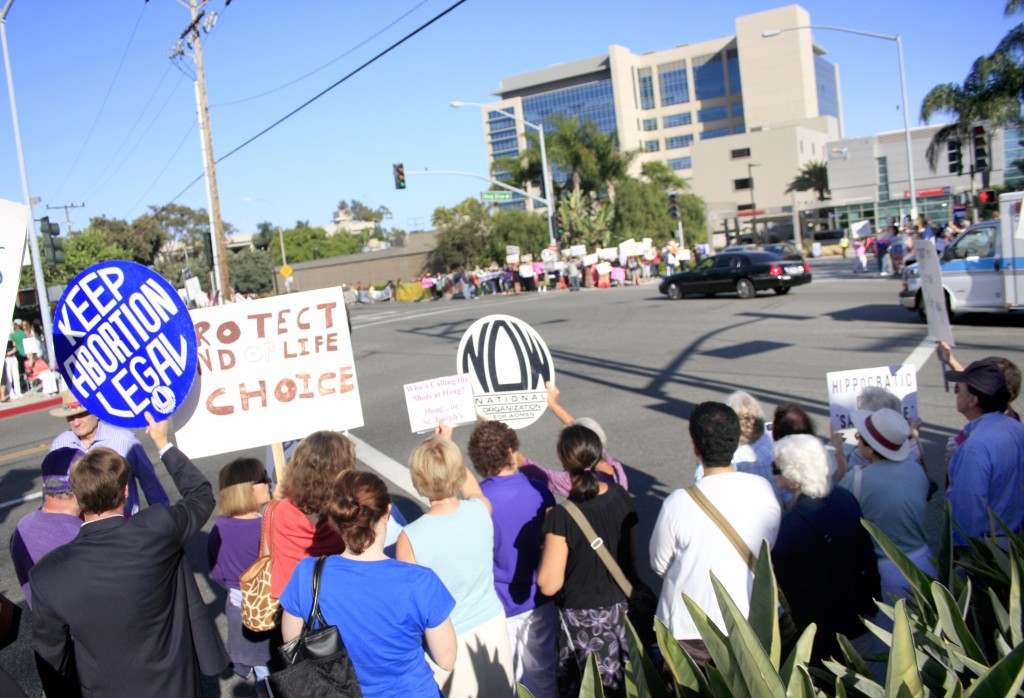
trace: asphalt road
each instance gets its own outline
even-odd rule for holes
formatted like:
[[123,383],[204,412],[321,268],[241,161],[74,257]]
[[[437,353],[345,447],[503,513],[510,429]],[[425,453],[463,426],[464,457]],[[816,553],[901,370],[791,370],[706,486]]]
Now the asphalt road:
[[[769,413],[781,402],[798,401],[815,417],[819,434],[828,435],[825,372],[903,363],[913,356],[918,363],[919,409],[923,421],[922,438],[932,479],[943,483],[942,458],[945,441],[963,426],[951,390],[945,393],[939,368],[924,342],[927,328],[898,304],[899,280],[850,273],[851,260],[812,260],[815,281],[784,296],[764,293],[749,301],[727,296],[670,301],[659,294],[655,283],[637,287],[415,303],[393,303],[354,307],[352,314],[356,367],[366,425],[354,431],[361,465],[380,471],[390,482],[398,506],[410,517],[418,516],[421,504],[409,489],[405,460],[422,437],[410,432],[404,404],[403,384],[456,373],[456,349],[463,333],[474,320],[493,313],[513,315],[532,325],[544,338],[552,354],[562,403],[572,415],[596,418],[608,435],[608,450],[626,464],[639,515],[642,570],[653,586],[658,582],[647,567],[646,541],[663,498],[672,490],[691,483],[696,464],[687,430],[687,418],[694,406],[705,400],[720,400],[734,390],[745,389],[762,401]],[[9,503],[39,491],[41,452],[63,425],[44,411],[0,419],[0,539],[7,540],[17,521],[39,502]],[[999,353],[1024,366],[1024,316],[967,315],[959,317],[953,328],[961,362]],[[554,451],[559,422],[547,414],[519,433],[523,451],[544,465],[558,467]],[[0,653],[0,662],[32,696],[40,693],[31,656],[28,616],[18,643]],[[207,683],[207,696],[250,695],[246,686],[230,674]],[[8,556],[0,554],[0,590],[14,600],[23,601]],[[201,576],[200,586],[222,624],[223,591]],[[190,543],[189,554],[198,569],[206,570],[204,534]],[[229,456],[200,459],[197,464],[212,481]],[[934,498],[928,528],[937,542],[942,502]],[[456,428],[455,440],[464,447],[471,429]],[[244,454],[263,458],[262,448]],[[174,489],[164,473],[165,487]]]

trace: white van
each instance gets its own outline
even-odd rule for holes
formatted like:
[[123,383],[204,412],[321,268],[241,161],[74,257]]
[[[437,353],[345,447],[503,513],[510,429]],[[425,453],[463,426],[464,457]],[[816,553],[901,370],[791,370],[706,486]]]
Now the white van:
[[[947,246],[942,255],[940,265],[947,306],[951,317],[955,312],[1006,312],[1024,310],[1024,237],[1020,237],[1018,225],[1024,192],[1012,192],[1000,196],[998,219],[986,221],[970,226]],[[903,289],[900,293],[900,302],[909,310],[916,310],[924,319],[924,303],[921,295],[918,264],[911,264],[902,272]]]

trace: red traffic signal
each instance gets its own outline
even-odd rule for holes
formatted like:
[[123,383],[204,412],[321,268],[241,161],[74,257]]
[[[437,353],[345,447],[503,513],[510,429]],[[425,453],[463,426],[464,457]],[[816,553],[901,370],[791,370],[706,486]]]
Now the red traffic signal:
[[998,196],[994,190],[981,190],[978,195],[978,200],[979,204],[996,204],[998,201]]

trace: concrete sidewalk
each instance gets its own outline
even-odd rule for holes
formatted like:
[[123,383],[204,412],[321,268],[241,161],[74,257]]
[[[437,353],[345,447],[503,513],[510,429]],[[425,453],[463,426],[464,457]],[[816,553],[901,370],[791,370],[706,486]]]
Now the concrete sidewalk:
[[0,403],[0,419],[26,413],[44,409],[48,409],[61,404],[61,398],[59,394],[45,394],[37,392],[24,393],[20,398],[19,398]]

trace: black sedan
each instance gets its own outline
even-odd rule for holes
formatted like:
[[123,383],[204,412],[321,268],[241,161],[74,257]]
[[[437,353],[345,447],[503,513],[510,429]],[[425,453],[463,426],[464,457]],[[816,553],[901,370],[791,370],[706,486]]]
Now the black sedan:
[[739,297],[745,299],[754,297],[758,291],[771,289],[777,294],[785,294],[794,286],[811,283],[812,275],[806,262],[785,260],[778,255],[765,252],[729,252],[703,259],[694,269],[678,273],[664,278],[659,287],[659,291],[674,300],[689,294],[703,294],[709,296],[719,293],[736,292]]

